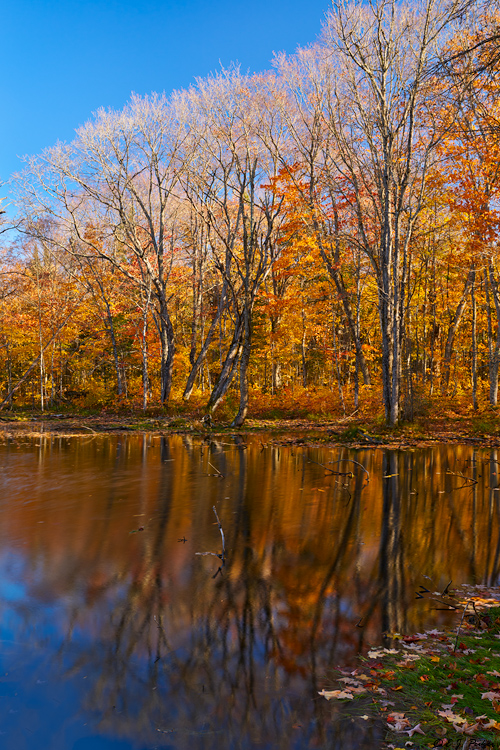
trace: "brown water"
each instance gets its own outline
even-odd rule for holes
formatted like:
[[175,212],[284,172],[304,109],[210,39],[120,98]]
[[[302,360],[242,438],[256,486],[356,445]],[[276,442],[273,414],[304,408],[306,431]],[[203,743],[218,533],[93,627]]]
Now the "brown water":
[[[262,436],[209,442],[177,436],[169,437],[135,436],[5,439],[0,444],[0,747],[4,750],[93,750],[303,748],[377,748],[380,728],[351,717],[352,711],[331,705],[316,693],[330,684],[333,667],[353,663],[359,650],[382,641],[385,631],[411,632],[442,623],[448,614],[434,611],[430,595],[416,600],[418,586],[440,591],[448,582],[497,584],[500,574],[498,465],[496,452],[455,445],[412,451],[329,449],[273,446]],[[222,553],[222,539],[212,507],[216,507],[226,542],[226,560],[199,552]]]

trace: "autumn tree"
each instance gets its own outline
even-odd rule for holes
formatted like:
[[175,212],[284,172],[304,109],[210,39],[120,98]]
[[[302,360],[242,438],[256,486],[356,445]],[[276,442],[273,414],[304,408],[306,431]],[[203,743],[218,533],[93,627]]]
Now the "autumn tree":
[[[470,294],[473,311],[475,304],[475,293],[478,283],[484,286],[486,298],[488,346],[489,402],[496,407],[498,399],[498,386],[500,363],[500,299],[498,287],[498,234],[500,227],[500,214],[498,210],[498,200],[500,196],[500,118],[498,74],[500,70],[500,62],[492,59],[490,53],[487,66],[483,59],[487,52],[477,41],[482,38],[477,30],[472,29],[450,44],[447,49],[447,80],[452,89],[460,86],[461,94],[458,104],[451,102],[444,107],[442,115],[447,135],[440,145],[440,158],[439,173],[441,190],[449,213],[449,220],[456,228],[458,242],[469,266],[466,288]],[[477,382],[476,334],[472,332],[472,370],[474,401]],[[498,16],[492,16],[486,24],[490,29],[498,28]],[[492,321],[492,302],[497,324]]]

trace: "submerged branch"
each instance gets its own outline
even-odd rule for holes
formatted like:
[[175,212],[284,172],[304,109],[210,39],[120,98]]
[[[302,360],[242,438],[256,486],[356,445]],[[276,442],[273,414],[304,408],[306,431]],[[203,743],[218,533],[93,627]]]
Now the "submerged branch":
[[213,577],[214,579],[220,573],[222,573],[222,569],[225,565],[226,559],[225,538],[221,523],[216,510],[215,506],[213,506],[213,511],[215,515],[221,536],[222,542],[222,553],[204,552],[196,552],[195,554],[199,556],[214,556],[221,560],[221,564],[216,572]]
[[[331,461],[328,463],[335,464],[333,465],[338,464],[349,461],[360,467],[365,473],[367,478],[367,482],[368,484],[370,480],[370,476],[368,470],[359,462],[353,459],[349,458],[344,458],[337,461]],[[340,474],[337,472],[332,472],[335,473]]]

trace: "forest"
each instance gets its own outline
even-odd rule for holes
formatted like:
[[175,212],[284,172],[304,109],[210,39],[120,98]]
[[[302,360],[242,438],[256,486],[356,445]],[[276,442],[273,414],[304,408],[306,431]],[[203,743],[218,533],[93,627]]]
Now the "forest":
[[3,410],[28,409],[181,409],[228,418],[236,428],[251,414],[302,403],[306,411],[346,415],[368,404],[391,426],[413,418],[427,403],[462,398],[472,411],[497,406],[500,357],[499,233],[500,229],[500,14],[469,0],[436,1],[373,0],[363,3],[336,2],[325,18],[319,40],[291,55],[276,54],[270,71],[250,75],[235,67],[198,80],[189,90],[132,97],[123,110],[101,109],[77,131],[73,142],[58,144],[31,158],[11,181],[18,213],[14,222],[3,213],[0,280],[0,406]]

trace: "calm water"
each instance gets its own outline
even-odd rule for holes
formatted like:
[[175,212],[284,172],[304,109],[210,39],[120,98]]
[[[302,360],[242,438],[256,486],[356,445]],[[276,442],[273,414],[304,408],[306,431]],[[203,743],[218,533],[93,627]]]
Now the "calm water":
[[[410,451],[328,449],[274,446],[261,437],[208,442],[184,437],[125,436],[76,438],[1,438],[0,442],[0,747],[4,750],[87,750],[309,748],[377,747],[379,729],[351,718],[316,694],[331,683],[331,668],[351,663],[367,645],[381,643],[384,631],[414,631],[444,622],[431,600],[414,598],[418,586],[441,590],[449,582],[498,584],[500,574],[498,465],[496,452],[456,446]],[[222,571],[220,558],[197,552],[221,553],[221,538],[212,507],[216,507],[225,536],[227,559]]]

